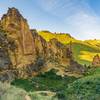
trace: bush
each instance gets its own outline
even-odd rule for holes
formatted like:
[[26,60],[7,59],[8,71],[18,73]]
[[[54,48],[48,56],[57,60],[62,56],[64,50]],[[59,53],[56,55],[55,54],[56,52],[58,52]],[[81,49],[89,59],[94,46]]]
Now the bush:
[[[23,90],[10,85],[11,84],[3,83],[0,82],[0,100],[25,100],[26,97],[27,98],[31,98],[29,97],[27,92]],[[26,99],[27,100],[29,100],[27,99]],[[32,99],[29,99],[30,100]]]
[[95,68],[95,67],[91,68],[90,68],[86,74],[87,75],[91,75],[100,74],[100,67]]
[[88,76],[87,77],[80,79],[76,81],[69,85],[68,84],[68,88],[67,88],[65,93],[66,97],[66,99],[71,100],[99,100],[100,96],[100,75],[99,74],[97,75],[98,74],[94,75]]
[[51,90],[49,91],[57,92],[61,91],[65,89],[69,83],[71,83],[75,80],[77,79],[74,77],[69,77],[67,76],[62,78],[61,76],[56,75],[55,71],[53,70],[51,70],[45,73],[42,73],[39,75],[30,79],[17,79],[12,82],[12,85],[16,85],[14,86],[25,89],[27,92],[32,91],[46,91]]
[[47,95],[43,95],[39,93],[34,92],[30,92],[32,93],[29,93],[32,99],[33,100],[58,100],[58,98],[53,96],[48,95],[50,96]]

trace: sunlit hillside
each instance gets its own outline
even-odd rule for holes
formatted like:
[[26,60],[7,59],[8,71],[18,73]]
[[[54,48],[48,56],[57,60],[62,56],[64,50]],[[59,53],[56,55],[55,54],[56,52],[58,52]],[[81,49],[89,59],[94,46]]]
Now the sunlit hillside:
[[84,41],[78,40],[72,37],[71,35],[63,33],[52,33],[48,31],[38,31],[39,36],[40,35],[47,41],[52,40],[50,39],[55,38],[59,41],[64,44],[70,44],[68,43],[72,42],[72,46],[73,54],[74,59],[80,63],[81,64],[86,64],[90,65],[93,59],[93,58],[96,54],[100,54],[100,49],[97,47],[100,47],[100,40],[86,40]]
[[52,33],[48,31],[38,31],[38,34],[42,36],[46,41],[48,41],[54,38],[55,38],[60,42],[64,44],[68,44],[67,43],[76,41],[76,39],[75,39],[68,34],[62,33]]
[[100,49],[95,47],[91,45],[89,45],[85,43],[79,42],[81,43],[73,43],[72,46],[73,53],[74,59],[80,63],[80,64],[84,64],[91,65],[93,58],[96,54],[100,54]]
[[89,44],[90,45],[97,47],[97,48],[100,47],[100,40],[99,40],[93,39],[95,40],[85,40],[84,42]]

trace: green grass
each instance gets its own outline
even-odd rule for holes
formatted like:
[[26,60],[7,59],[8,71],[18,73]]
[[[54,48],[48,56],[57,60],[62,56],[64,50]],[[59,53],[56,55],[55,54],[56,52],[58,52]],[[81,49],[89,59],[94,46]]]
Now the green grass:
[[100,74],[95,74],[97,75],[93,75],[85,77],[76,81],[69,85],[68,84],[68,88],[67,88],[65,93],[66,97],[66,99],[71,100],[99,100],[100,98]]
[[10,85],[11,84],[5,83],[1,83],[0,81],[0,100],[25,100],[26,95],[30,98],[28,95],[28,94],[25,90],[18,88],[15,87]]
[[66,77],[62,78],[61,76],[57,76],[54,72],[51,71],[44,74],[40,74],[39,76],[34,77],[30,79],[17,79],[12,82],[12,86],[13,85],[17,87],[22,88],[29,92],[30,91],[49,91],[47,90],[54,91],[60,91],[65,89],[66,86],[67,88],[67,84],[71,83],[75,80],[77,79],[74,77]]
[[16,88],[16,87],[11,85],[7,83],[1,83],[0,81],[0,100],[26,100],[26,98],[26,97],[30,99],[27,99],[28,100],[58,100],[58,98],[56,97],[53,96],[55,95],[49,95],[51,96],[43,94],[42,91],[40,93],[34,92],[27,92],[24,90],[20,88]]
[[94,75],[99,74],[100,74],[100,67],[94,68],[96,67],[93,67],[91,68],[87,71],[86,76]]
[[[43,74],[42,72],[40,75],[39,75],[30,79],[17,79],[12,82],[12,85],[17,86],[15,87],[21,88],[27,91],[29,94],[33,99],[34,100],[35,97],[35,100],[52,100],[53,97],[53,100],[59,100],[56,98],[64,99],[65,96],[63,94],[67,87],[67,85],[71,83],[77,79],[78,78],[73,77],[69,77],[67,76],[62,78],[62,77],[55,74],[54,70],[52,70]],[[49,91],[53,92],[57,94],[55,97],[43,95],[44,94],[37,94],[36,91]]]
[[68,89],[67,87],[64,94],[66,98],[66,99],[71,100],[99,100],[100,96],[100,68],[98,67],[99,68],[93,67],[89,69],[87,73],[84,77],[79,79],[68,85]]
[[100,53],[100,49],[97,49],[93,47],[80,43],[73,43],[72,46],[73,55],[75,60],[79,62],[77,63],[84,64],[91,65],[91,61],[90,63],[89,61],[80,59],[79,56],[81,51],[86,51],[93,52]]
[[34,87],[30,79],[15,79],[11,84],[15,86],[23,89],[29,92],[29,91],[33,91]]
[[58,98],[54,96],[47,95],[43,95],[42,91],[41,93],[32,92],[30,93],[29,94],[32,99],[33,100],[58,100]]
[[[24,89],[29,92],[30,97],[34,100],[34,99],[37,100],[53,100],[51,99],[56,100],[99,100],[100,96],[100,68],[93,68],[89,70],[87,74],[83,77],[79,79],[77,79],[73,77],[63,77],[63,78],[59,76],[56,75],[53,70],[50,71],[43,74],[43,73],[39,75],[36,77],[32,78],[28,80],[27,78],[27,80],[23,79],[17,79],[11,83],[17,87],[19,87]],[[38,93],[35,91],[51,91],[57,94],[54,96],[43,95],[45,94],[41,92],[42,93]]]

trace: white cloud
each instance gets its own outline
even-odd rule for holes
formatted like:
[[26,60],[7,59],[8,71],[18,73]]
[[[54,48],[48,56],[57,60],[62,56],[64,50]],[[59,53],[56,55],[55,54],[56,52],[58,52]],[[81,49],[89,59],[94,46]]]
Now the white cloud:
[[[77,12],[75,9],[75,13],[66,18],[66,22],[68,26],[69,25],[71,30],[73,30],[73,31],[74,36],[80,39],[88,39],[92,38],[93,39],[95,38],[100,39],[100,26],[99,28],[100,24],[100,20],[99,16],[97,16],[89,6],[89,5],[86,4],[88,3],[84,3],[83,5],[83,9],[81,6],[80,8]],[[78,33],[76,34],[74,34],[74,33]]]
[[67,30],[74,36],[79,39],[83,39],[96,38],[100,39],[100,27],[99,29],[100,24],[100,20],[99,15],[98,17],[90,6],[89,7],[88,0],[37,0],[42,2],[38,2],[38,3],[43,10],[57,17],[61,18],[62,19],[58,21],[65,23],[64,24],[64,28],[66,25],[66,29],[64,31],[66,30],[67,33]]

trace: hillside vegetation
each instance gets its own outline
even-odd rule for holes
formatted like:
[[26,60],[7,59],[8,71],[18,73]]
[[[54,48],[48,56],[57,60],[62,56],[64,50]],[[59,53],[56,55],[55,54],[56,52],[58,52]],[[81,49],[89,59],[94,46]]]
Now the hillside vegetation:
[[[81,79],[78,80],[67,86],[69,87],[67,88],[65,93],[66,97],[66,99],[71,100],[99,100],[100,98],[100,74],[93,74],[94,75],[90,75]],[[98,72],[100,73],[100,71]]]
[[77,41],[67,33],[66,34],[64,33],[52,33],[48,31],[39,31],[38,34],[42,36],[46,41],[49,41],[54,38],[58,40],[60,42],[64,44],[66,44],[70,42],[71,41]]
[[91,65],[91,63],[93,59],[93,57],[97,54],[99,54],[100,56],[100,48],[99,50],[100,44],[100,40],[87,40],[85,41],[77,40],[72,37],[68,34],[60,33],[52,33],[48,31],[39,31],[38,34],[42,36],[46,41],[49,41],[53,38],[55,38],[62,43],[67,45],[71,42],[73,54],[74,59],[80,63],[80,64],[84,64]]
[[67,87],[67,85],[71,83],[77,79],[78,78],[72,77],[63,77],[56,75],[55,71],[53,70],[50,71],[45,73],[42,73],[39,75],[30,79],[16,79],[16,80],[12,82],[12,85],[16,86],[17,88],[21,88],[25,90],[30,94],[33,99],[31,100],[34,100],[36,97],[36,100],[56,100],[60,99],[65,100],[65,95],[63,94]]
[[55,70],[50,70],[50,71],[43,74],[41,74],[37,76],[30,79],[17,79],[12,82],[12,85],[15,85],[17,87],[22,88],[29,92],[30,91],[49,91],[56,92],[63,91],[63,90],[67,85],[67,84],[71,83],[78,78],[72,77],[67,77],[67,76],[63,78],[61,76],[55,75],[57,74],[53,71]]
[[0,100],[31,100],[31,99],[28,95],[28,94],[25,90],[18,88],[15,87],[10,85],[11,84],[5,83],[1,83],[0,81]]
[[84,42],[89,44],[90,45],[97,47],[97,48],[100,47],[100,40],[99,40],[93,39],[95,40],[85,40]]
[[79,62],[81,64],[91,65],[91,63],[93,59],[93,57],[97,54],[99,54],[100,56],[100,49],[98,48],[93,47],[90,45],[89,45],[82,43],[73,43],[72,46],[73,55],[75,60]]
[[92,68],[94,69],[89,69],[87,73],[84,77],[78,79],[73,77],[66,77],[68,76],[61,78],[63,77],[57,76],[54,72],[54,71],[47,72],[36,77],[34,77],[30,80],[20,79],[18,79],[12,82],[13,85],[17,87],[25,89],[29,94],[31,96],[32,100],[36,99],[37,100],[53,100],[51,99],[56,100],[99,100],[100,96],[100,68]]

